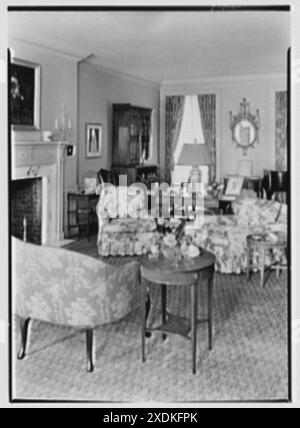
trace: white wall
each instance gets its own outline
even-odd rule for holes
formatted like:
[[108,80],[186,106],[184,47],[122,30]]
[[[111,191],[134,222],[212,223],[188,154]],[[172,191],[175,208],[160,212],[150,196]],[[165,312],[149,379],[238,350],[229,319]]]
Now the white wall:
[[[262,175],[263,169],[275,168],[275,92],[281,90],[286,90],[286,78],[284,74],[269,75],[238,76],[210,79],[204,79],[188,83],[167,83],[162,85],[160,95],[161,124],[160,137],[161,144],[160,151],[160,163],[163,170],[165,156],[164,154],[165,148],[164,144],[165,138],[165,96],[170,95],[201,94],[215,93],[217,96],[216,128],[217,160],[217,179],[221,179],[228,174],[236,174],[239,160],[249,160],[253,162],[253,175]],[[238,114],[240,103],[245,96],[250,103],[250,108],[254,114],[257,108],[260,112],[261,126],[259,133],[260,137],[260,143],[256,145],[254,149],[248,149],[247,156],[243,156],[242,150],[237,148],[232,141],[232,136],[230,128],[229,112],[232,110],[233,114]]]
[[[99,67],[93,63],[81,62],[79,68],[79,165],[79,182],[82,183],[85,176],[91,173],[96,172],[101,168],[111,168],[112,144],[112,130],[113,126],[112,107],[112,103],[129,103],[136,106],[149,108],[153,109],[153,147],[152,156],[148,163],[154,164],[158,164],[159,106],[159,87],[125,78],[120,76],[105,72]],[[103,123],[103,152],[101,159],[86,159],[85,148],[85,127],[86,123]]]

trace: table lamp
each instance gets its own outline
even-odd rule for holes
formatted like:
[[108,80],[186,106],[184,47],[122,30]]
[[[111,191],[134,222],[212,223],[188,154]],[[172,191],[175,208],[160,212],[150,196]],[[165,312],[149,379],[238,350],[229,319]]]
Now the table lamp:
[[204,165],[209,166],[211,163],[211,157],[208,145],[206,144],[198,144],[196,143],[192,144],[184,144],[178,163],[178,165],[185,166],[193,166],[188,181],[191,183],[201,183],[201,172],[198,165]]

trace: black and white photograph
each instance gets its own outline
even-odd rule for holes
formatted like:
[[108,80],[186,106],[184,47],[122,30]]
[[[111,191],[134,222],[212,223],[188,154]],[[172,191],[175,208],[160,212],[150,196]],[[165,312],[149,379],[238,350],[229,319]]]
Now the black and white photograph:
[[89,158],[96,158],[101,157],[102,143],[102,125],[100,124],[93,124],[87,123],[86,126],[86,157]]
[[36,8],[11,6],[7,11],[8,177],[8,227],[4,235],[8,250],[7,317],[7,344],[9,351],[9,404],[60,403],[137,406],[222,406],[256,405],[289,406],[298,398],[295,378],[298,368],[295,357],[300,341],[300,315],[295,308],[297,260],[294,241],[299,230],[292,222],[296,207],[295,155],[293,87],[298,81],[292,33],[295,12],[300,17],[300,7],[285,3],[261,6],[208,4],[155,7],[73,7]]

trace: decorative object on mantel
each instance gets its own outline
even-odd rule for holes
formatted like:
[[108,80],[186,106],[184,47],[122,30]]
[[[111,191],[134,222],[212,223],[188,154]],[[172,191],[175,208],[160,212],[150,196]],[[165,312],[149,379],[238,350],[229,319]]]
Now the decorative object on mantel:
[[63,102],[61,112],[59,117],[60,118],[55,120],[55,140],[60,141],[71,141],[72,127],[72,121],[68,119],[68,116],[66,110],[65,104]]
[[250,103],[246,101],[246,98],[243,98],[243,102],[240,105],[240,111],[236,116],[232,114],[232,111],[230,111],[230,126],[232,133],[232,140],[236,144],[238,148],[242,148],[244,157],[247,155],[247,151],[250,147],[254,148],[255,143],[259,143],[259,137],[260,119],[259,110],[257,109],[255,115],[251,114],[250,109]]
[[10,122],[14,130],[36,130],[40,129],[40,84],[41,66],[35,63],[18,59],[13,59],[10,64],[10,102],[11,106],[10,115]]
[[103,129],[102,124],[98,123],[87,123],[86,126],[86,158],[100,158],[102,154],[102,139]]
[[43,141],[48,142],[52,141],[53,135],[54,134],[50,131],[43,131],[42,135],[43,139]]
[[27,172],[27,177],[29,178],[33,178],[38,176],[40,168],[40,166],[30,166],[30,167]]

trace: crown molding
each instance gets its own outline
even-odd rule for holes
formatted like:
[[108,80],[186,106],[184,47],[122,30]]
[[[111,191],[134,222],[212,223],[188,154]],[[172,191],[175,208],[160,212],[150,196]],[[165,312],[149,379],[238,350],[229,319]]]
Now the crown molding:
[[46,50],[58,55],[71,59],[78,61],[82,60],[92,54],[85,51],[63,46],[50,42],[36,39],[34,40],[27,37],[25,38],[17,36],[13,36],[9,38],[9,48],[13,48],[13,42],[20,43],[34,47],[38,49]]
[[281,72],[268,72],[254,73],[248,74],[216,76],[195,78],[191,79],[171,79],[162,81],[161,86],[162,89],[169,86],[184,85],[190,85],[194,84],[205,85],[211,84],[212,85],[237,84],[241,84],[249,82],[257,81],[262,82],[271,81],[286,80],[287,76],[287,73],[279,71]]
[[124,79],[145,85],[158,88],[160,87],[160,82],[153,81],[148,79],[144,79],[138,76],[130,74],[111,68],[104,66],[97,58],[92,52],[82,51],[84,50],[78,50],[64,46],[39,40],[34,40],[27,37],[25,38],[14,36],[9,39],[9,47],[13,49],[13,42],[21,43],[35,47],[39,49],[51,51],[53,53],[62,56],[66,58],[73,59],[77,61],[83,61],[88,64],[92,64],[104,72]]
[[83,61],[87,64],[90,64],[96,66],[101,72],[109,74],[130,81],[137,83],[138,83],[159,89],[161,86],[161,82],[151,80],[142,78],[138,76],[132,74],[128,74],[119,70],[104,66],[97,58],[96,56],[92,55],[85,60]]

